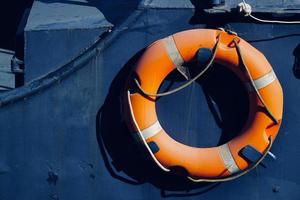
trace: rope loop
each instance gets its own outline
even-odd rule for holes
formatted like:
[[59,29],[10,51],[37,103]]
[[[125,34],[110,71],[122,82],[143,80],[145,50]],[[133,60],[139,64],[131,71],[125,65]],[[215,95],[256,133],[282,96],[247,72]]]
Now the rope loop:
[[213,49],[213,54],[210,60],[207,65],[206,65],[202,71],[193,78],[184,84],[172,90],[166,92],[160,93],[150,93],[144,90],[141,86],[139,82],[135,77],[134,81],[135,83],[139,89],[143,94],[148,96],[151,97],[158,97],[167,96],[173,94],[182,90],[189,86],[195,81],[199,78],[211,67],[214,62],[214,60],[216,56],[217,51],[220,41],[220,33],[217,37],[217,41]]

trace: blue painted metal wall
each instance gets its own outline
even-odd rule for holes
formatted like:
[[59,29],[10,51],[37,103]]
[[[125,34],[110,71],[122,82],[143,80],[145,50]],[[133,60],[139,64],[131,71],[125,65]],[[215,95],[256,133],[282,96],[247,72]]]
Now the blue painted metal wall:
[[[298,106],[300,97],[299,80],[294,75],[292,69],[294,62],[293,51],[300,42],[299,26],[268,25],[222,21],[224,25],[236,31],[266,55],[283,86],[285,100],[283,125],[272,149],[278,157],[277,161],[265,160],[267,168],[260,167],[245,176],[233,181],[220,184],[201,184],[195,185],[162,173],[149,163],[142,160],[138,150],[130,137],[122,118],[122,102],[121,93],[130,68],[138,58],[143,48],[158,39],[182,30],[208,26],[204,24],[190,25],[190,20],[194,13],[193,9],[139,9],[121,25],[81,56],[57,71],[47,75],[44,79],[30,84],[24,87],[1,96],[0,101],[3,105],[0,111],[0,200],[19,199],[79,199],[140,199],[147,200],[167,198],[172,199],[231,199],[243,199],[247,200],[260,199],[298,199],[300,195],[300,178],[299,174],[300,160],[298,127],[300,116]],[[214,69],[201,80],[187,89],[172,96],[159,99],[157,110],[163,126],[178,140],[184,143],[196,146],[212,146],[230,139],[237,133],[247,112],[244,106],[248,103],[243,90],[239,85],[239,81],[231,74],[219,66]],[[219,123],[211,112],[207,95],[211,96],[219,107],[223,120]],[[182,80],[175,75],[168,78],[167,82],[175,82],[173,87]],[[40,54],[40,60],[47,59],[48,54]]]
[[75,0],[71,2],[63,0],[54,1],[44,0],[34,1],[30,14],[28,18],[28,22],[25,28],[25,81],[28,82],[41,76],[50,71],[52,71],[66,63],[75,57],[80,53],[84,51],[84,49],[97,41],[100,35],[112,28],[112,24],[106,20],[104,16],[97,7],[91,6],[89,2]]

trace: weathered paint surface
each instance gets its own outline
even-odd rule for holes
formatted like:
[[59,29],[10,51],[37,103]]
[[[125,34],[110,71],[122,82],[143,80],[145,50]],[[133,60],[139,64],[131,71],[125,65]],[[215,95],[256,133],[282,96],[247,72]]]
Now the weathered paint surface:
[[[299,80],[294,75],[292,69],[294,62],[293,51],[300,42],[299,26],[267,25],[223,22],[225,25],[238,32],[241,37],[251,41],[254,46],[264,53],[272,65],[283,87],[285,100],[283,124],[272,151],[279,158],[275,162],[268,158],[265,162],[267,168],[259,167],[247,175],[234,181],[214,185],[206,184],[192,185],[159,172],[149,164],[141,161],[139,153],[122,120],[122,109],[121,93],[130,68],[139,55],[138,52],[155,40],[182,30],[199,27],[205,27],[205,25],[190,25],[189,21],[195,11],[188,9],[167,10],[152,9],[139,11],[123,25],[114,31],[95,46],[96,54],[71,74],[37,93],[2,107],[0,111],[0,200],[19,199],[72,199],[76,200],[115,199],[160,199],[164,198],[175,199],[201,199],[205,200],[226,199],[234,200],[239,199],[251,200],[256,199],[298,199],[300,195],[300,151],[298,147],[300,115],[298,103],[300,98]],[[200,81],[187,89],[176,94],[159,100],[157,110],[163,126],[176,139],[187,144],[197,146],[212,146],[225,141],[237,133],[247,111],[244,106],[247,102],[244,92],[237,79],[228,72],[219,67],[213,70]],[[175,81],[175,85],[180,84],[181,78],[170,76],[166,83]],[[8,99],[19,93],[15,91],[0,99]],[[219,105],[219,111],[213,115],[214,104]],[[216,119],[219,114],[223,117],[221,122]],[[76,61],[69,66],[77,65]]]
[[41,76],[50,71],[52,71],[66,63],[75,57],[87,47],[91,45],[98,40],[99,36],[112,27],[112,24],[107,21],[104,16],[98,8],[91,6],[87,2],[76,0],[69,3],[63,0],[54,1],[44,0],[34,1],[25,30],[25,65],[29,67],[25,67],[25,81],[28,82]]

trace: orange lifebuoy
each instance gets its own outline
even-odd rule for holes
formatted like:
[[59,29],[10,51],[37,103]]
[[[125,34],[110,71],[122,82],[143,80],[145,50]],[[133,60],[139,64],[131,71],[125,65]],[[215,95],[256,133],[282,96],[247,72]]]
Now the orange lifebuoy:
[[[171,138],[164,130],[161,126],[157,117],[155,106],[155,97],[148,97],[140,91],[128,91],[127,96],[129,120],[128,124],[130,128],[134,130],[137,135],[148,150],[153,159],[163,170],[167,171],[171,168],[180,166],[187,171],[187,175],[191,180],[195,180],[203,178],[219,178],[231,176],[249,168],[250,164],[240,155],[240,151],[245,147],[250,145],[262,154],[267,150],[269,143],[268,137],[275,139],[281,124],[283,109],[283,92],[280,84],[271,66],[264,55],[244,40],[235,35],[221,30],[199,29],[180,32],[157,41],[152,44],[148,47],[135,67],[133,71],[139,81],[141,88],[150,93],[157,93],[162,82],[169,73],[185,62],[191,61],[195,56],[197,51],[201,48],[213,49],[218,40],[219,44],[215,51],[214,62],[222,65],[233,71],[247,86],[250,105],[249,106],[249,117],[242,131],[238,136],[227,143],[217,147],[207,148],[201,148],[191,147],[180,143]],[[243,63],[248,66],[249,75],[241,67],[241,59],[236,48],[237,43],[243,54]],[[266,105],[278,123],[275,123],[269,115],[262,107]],[[256,92],[247,84],[251,79],[261,98],[259,98]],[[157,147],[157,151],[153,152],[149,147],[148,143],[154,143]]]

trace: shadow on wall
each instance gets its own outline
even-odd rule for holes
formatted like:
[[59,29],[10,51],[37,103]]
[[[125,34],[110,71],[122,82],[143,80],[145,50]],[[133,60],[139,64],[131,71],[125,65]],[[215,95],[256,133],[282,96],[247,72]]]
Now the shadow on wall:
[[294,58],[293,72],[295,77],[298,79],[300,79],[300,44],[298,44],[296,48],[295,48],[293,52]]
[[15,50],[16,41],[15,41],[17,29],[20,22],[22,18],[23,13],[26,8],[30,8],[33,1],[34,0],[21,0],[23,1],[15,0],[10,0],[8,1],[1,1],[0,6],[0,23],[1,27],[0,38],[0,48]]
[[[162,197],[178,197],[199,195],[212,189],[219,184],[200,183],[196,184],[189,181],[185,177],[178,176],[163,172],[149,159],[145,159],[146,155],[142,153],[134,140],[125,123],[122,111],[123,103],[124,86],[132,68],[143,52],[143,49],[129,60],[117,75],[111,84],[108,95],[103,105],[99,110],[97,114],[96,131],[99,147],[107,169],[112,177],[129,184],[138,185],[147,182],[152,184],[161,190]],[[199,81],[207,96],[208,103],[212,112],[216,112],[214,106],[210,106],[212,98],[216,104],[220,104],[225,107],[220,110],[220,114],[221,118],[218,123],[222,126],[223,132],[219,143],[223,143],[235,136],[232,127],[234,125],[229,123],[231,128],[226,129],[226,119],[230,119],[235,112],[225,106],[229,106],[221,103],[224,98],[223,92],[218,96],[218,92],[213,90],[220,88],[222,91],[224,88],[217,84],[213,84],[215,75],[222,76],[223,72],[218,66],[210,74],[203,78],[203,82]],[[176,74],[176,71],[166,78],[172,81],[182,81]],[[240,129],[244,121],[240,120],[241,123],[235,126],[236,130]],[[244,115],[248,112],[242,111]],[[122,175],[121,171],[127,175]],[[243,102],[243,97],[240,101]]]
[[[246,122],[248,118],[249,108],[249,101],[247,92],[245,89],[243,84],[237,76],[231,71],[225,67],[221,65],[215,64],[212,68],[199,79],[196,81],[201,87],[205,96],[206,101],[209,109],[212,114],[217,125],[221,130],[221,134],[219,139],[215,146],[219,146],[228,142],[239,134]],[[198,69],[193,63],[190,69],[196,69],[195,71],[190,70],[193,78],[199,71],[199,67]],[[208,147],[208,146],[202,143],[202,147]]]
[[[228,22],[232,22],[241,21],[240,17],[238,17],[237,12],[226,13],[226,14],[227,15],[214,13],[212,16],[211,13],[207,13],[204,9],[211,9],[212,7],[211,0],[197,1],[199,0],[190,0],[191,2],[195,7],[195,11],[189,22],[189,23],[193,25],[198,24],[207,24],[208,27],[216,28],[217,27],[226,27],[226,24],[228,24]],[[222,11],[222,8],[218,9]]]

